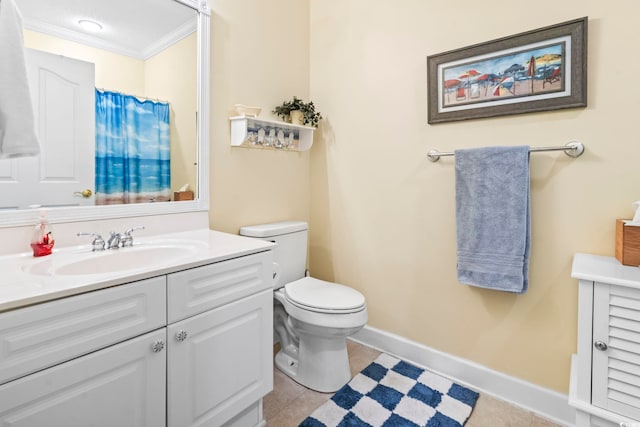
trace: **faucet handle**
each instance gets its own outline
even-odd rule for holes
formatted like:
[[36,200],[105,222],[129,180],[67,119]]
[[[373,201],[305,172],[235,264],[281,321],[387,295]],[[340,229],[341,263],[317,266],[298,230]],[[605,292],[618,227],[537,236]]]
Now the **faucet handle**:
[[133,244],[133,237],[131,234],[132,232],[138,230],[146,228],[143,226],[135,226],[137,227],[133,227],[126,230],[121,237],[121,243],[123,247],[132,246]]
[[119,247],[121,239],[121,235],[115,232],[111,231],[110,236],[107,241],[107,248],[110,249],[116,249]]
[[146,228],[143,226],[136,226],[131,228],[130,228],[125,231],[124,234],[129,235],[134,231],[138,230],[142,230]]
[[92,242],[92,251],[101,251],[105,250],[105,242],[101,235],[97,234],[98,233],[86,232],[78,232],[77,235],[78,237],[83,236],[93,236],[94,240]]

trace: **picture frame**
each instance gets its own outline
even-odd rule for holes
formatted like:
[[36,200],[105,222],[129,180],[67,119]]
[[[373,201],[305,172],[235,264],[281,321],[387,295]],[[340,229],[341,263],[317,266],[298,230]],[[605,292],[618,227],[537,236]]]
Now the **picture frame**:
[[588,16],[573,20],[466,47],[428,56],[427,61],[428,105],[428,124],[572,108],[587,107],[587,36]]

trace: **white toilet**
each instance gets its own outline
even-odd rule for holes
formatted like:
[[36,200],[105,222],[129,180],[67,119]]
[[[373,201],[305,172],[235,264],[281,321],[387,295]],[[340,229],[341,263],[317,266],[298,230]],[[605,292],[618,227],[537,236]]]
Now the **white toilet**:
[[282,348],[276,356],[276,367],[299,383],[311,389],[322,392],[335,392],[351,379],[351,375],[346,345],[346,338],[360,330],[366,323],[368,318],[364,295],[349,287],[305,276],[308,226],[306,222],[296,221],[286,221],[274,223],[241,227],[239,234],[276,242],[277,246],[274,250],[274,327]]

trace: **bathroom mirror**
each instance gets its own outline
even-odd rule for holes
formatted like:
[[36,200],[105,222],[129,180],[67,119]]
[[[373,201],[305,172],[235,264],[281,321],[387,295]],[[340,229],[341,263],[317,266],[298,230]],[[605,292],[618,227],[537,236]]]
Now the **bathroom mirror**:
[[[23,15],[25,31],[25,45],[33,44],[33,38],[43,37],[38,43],[45,46],[49,43],[47,37],[55,37],[89,50],[103,49],[109,55],[116,51],[118,57],[139,55],[142,46],[148,48],[141,55],[150,57],[163,50],[163,44],[173,38],[176,45],[189,38],[196,51],[193,55],[195,73],[188,76],[180,73],[180,61],[165,62],[154,75],[165,74],[163,78],[174,78],[185,87],[193,87],[193,99],[196,106],[190,106],[192,112],[181,116],[187,116],[195,129],[188,130],[193,134],[188,139],[193,145],[193,152],[183,158],[180,167],[193,168],[188,178],[177,178],[175,183],[172,170],[171,194],[185,183],[197,194],[194,200],[101,205],[97,206],[91,203],[81,203],[77,206],[35,201],[31,204],[44,206],[50,222],[64,222],[199,211],[208,210],[209,102],[209,21],[210,9],[207,1],[193,0],[112,0],[108,2],[101,0],[62,0],[54,2],[47,0],[15,0]],[[20,207],[0,209],[0,228],[32,224],[38,215],[38,209]],[[78,21],[87,19],[103,26],[105,32],[120,36],[120,40],[115,39],[105,40],[89,32],[78,31],[62,28],[61,22],[77,25]],[[142,95],[146,98],[163,100],[167,98],[162,95],[155,96],[145,91]],[[122,48],[124,41],[138,41],[140,46]],[[182,17],[182,24],[170,30],[175,17]],[[38,158],[31,158],[35,169],[41,172],[42,166],[38,164]],[[104,89],[126,93],[127,89],[105,87]],[[122,66],[118,63],[108,64],[114,72]],[[4,171],[13,160],[2,159]],[[52,21],[54,13],[45,11],[52,4],[57,21]],[[139,96],[141,92],[133,89],[130,95]],[[143,27],[150,23],[155,25],[154,29]],[[96,88],[102,89],[96,75]],[[155,27],[162,28],[163,34],[157,33]],[[81,194],[84,188],[78,187],[77,191]],[[171,164],[175,164],[172,151]]]

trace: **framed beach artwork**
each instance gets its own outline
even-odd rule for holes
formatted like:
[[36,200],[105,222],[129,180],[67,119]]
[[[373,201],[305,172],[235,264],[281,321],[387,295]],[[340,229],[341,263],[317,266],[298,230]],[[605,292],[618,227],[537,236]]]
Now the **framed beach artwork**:
[[479,44],[433,55],[427,57],[428,104],[428,123],[432,124],[444,122],[571,108],[587,106],[587,17],[574,20]]

